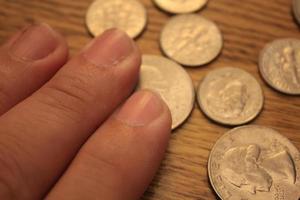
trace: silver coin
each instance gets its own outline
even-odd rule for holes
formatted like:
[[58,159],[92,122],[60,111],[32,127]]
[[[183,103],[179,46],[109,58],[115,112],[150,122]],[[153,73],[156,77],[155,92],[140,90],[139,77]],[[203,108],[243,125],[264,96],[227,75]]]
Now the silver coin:
[[224,134],[216,143],[211,151],[208,163],[208,171],[211,184],[214,189],[220,198],[224,200],[239,200],[243,199],[260,200],[285,200],[297,200],[300,196],[300,154],[298,149],[286,138],[273,129],[261,126],[243,126],[232,130]]
[[298,95],[300,94],[300,40],[296,39],[279,39],[267,44],[265,48],[261,51],[259,61],[259,69],[262,76],[269,85],[275,89],[279,91],[287,94]]
[[160,38],[160,44],[162,49],[167,56],[179,63],[188,66],[198,66],[203,65],[208,63],[217,57],[221,51],[223,45],[223,41],[221,33],[219,29],[215,23],[205,18],[195,14],[185,14],[183,15],[178,15],[172,18],[165,26],[162,31]]
[[206,5],[208,0],[153,0],[156,5],[163,10],[167,11],[168,12],[177,14],[194,12],[200,9]]
[[300,23],[300,0],[293,0],[292,9],[293,9],[293,13],[298,23]]
[[172,129],[174,129],[184,122],[190,114],[193,108],[194,103],[195,95],[194,89],[192,81],[190,77],[187,73],[181,66],[174,62],[166,58],[160,56],[148,55],[144,55],[142,58],[142,64],[140,74],[140,78],[138,86],[138,89],[149,89],[159,93],[164,100],[168,106],[171,112],[172,118]]
[[95,0],[90,6],[87,12],[86,19],[86,23],[89,30],[94,36],[98,36],[106,30],[112,28],[118,28],[126,32],[130,37],[134,38],[138,36],[143,30],[146,25],[147,20],[146,11],[145,7],[139,1],[135,0]]
[[200,84],[198,88],[197,95],[198,102],[203,112],[211,119],[219,123],[227,125],[239,125],[244,124],[254,119],[260,112],[262,110],[264,101],[263,92],[260,85],[254,77],[245,71],[237,68],[225,67],[213,71],[208,74]]

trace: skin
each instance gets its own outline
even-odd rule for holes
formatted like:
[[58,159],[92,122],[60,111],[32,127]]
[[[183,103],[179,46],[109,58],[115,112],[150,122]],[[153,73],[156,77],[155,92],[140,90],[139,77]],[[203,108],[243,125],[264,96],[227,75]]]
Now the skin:
[[133,41],[123,32],[115,29],[109,30],[93,40],[76,55],[72,58],[68,59],[68,47],[63,37],[46,24],[30,25],[16,33],[0,47],[0,191],[0,199],[85,199],[126,200],[139,199],[151,181],[161,162],[170,137],[171,117],[168,108],[158,95],[148,91],[141,91],[133,93],[138,77],[141,58],[140,52]]

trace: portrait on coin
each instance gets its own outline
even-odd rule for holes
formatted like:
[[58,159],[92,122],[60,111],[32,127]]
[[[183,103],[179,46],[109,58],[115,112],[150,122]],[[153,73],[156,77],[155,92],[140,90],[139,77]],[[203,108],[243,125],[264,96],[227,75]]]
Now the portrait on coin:
[[242,82],[238,80],[234,80],[229,82],[222,79],[220,79],[213,82],[211,84],[211,88],[212,88],[211,92],[208,96],[207,100],[210,108],[213,113],[218,114],[222,113],[222,117],[229,118],[234,118],[239,116],[243,111],[249,97],[247,93],[247,86],[242,83]]
[[288,46],[281,50],[283,51],[275,54],[275,62],[276,66],[279,70],[279,75],[281,75],[284,80],[288,82],[292,82],[290,83],[297,86],[300,86],[300,64],[297,58],[299,56],[299,52],[298,52],[293,48],[290,46]]
[[254,194],[258,192],[269,192],[274,182],[285,181],[291,184],[295,184],[296,179],[296,175],[295,168],[293,161],[290,154],[285,150],[270,154],[263,154],[262,151],[265,151],[259,146],[255,144],[251,145],[235,147],[228,150],[224,155],[224,161],[222,164],[222,177],[226,179],[229,183],[236,187]]

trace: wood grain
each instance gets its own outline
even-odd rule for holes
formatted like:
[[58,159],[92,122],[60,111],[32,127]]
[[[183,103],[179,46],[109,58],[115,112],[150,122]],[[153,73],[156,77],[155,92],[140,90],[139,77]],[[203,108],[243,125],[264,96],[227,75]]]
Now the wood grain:
[[[261,78],[257,69],[258,54],[265,44],[277,38],[288,37],[299,38],[299,29],[291,14],[291,0],[210,0],[207,6],[198,13],[214,21],[219,25],[224,37],[225,45],[220,56],[213,62],[205,66],[194,69],[187,69],[196,87],[205,74],[211,70],[223,66],[240,67],[254,75],[259,81],[263,87],[265,95],[265,105],[262,114],[252,123],[272,127],[286,136],[300,149],[300,97],[283,95],[269,88]],[[142,198],[144,200],[192,200],[213,199],[217,198],[209,184],[207,173],[207,162],[211,148],[217,140],[230,127],[224,127],[214,123],[206,118],[195,103],[193,113],[184,125],[176,130],[173,135],[165,158],[160,169],[148,190]],[[0,0],[0,42],[4,41],[8,36],[28,23],[39,21],[47,22],[65,35],[71,50],[71,54],[78,52],[82,46],[92,39],[85,26],[85,13],[92,0]],[[157,9],[150,0],[141,0],[148,10],[149,22],[145,31],[137,41],[143,53],[152,54],[161,54],[158,42],[160,31],[171,16]]]

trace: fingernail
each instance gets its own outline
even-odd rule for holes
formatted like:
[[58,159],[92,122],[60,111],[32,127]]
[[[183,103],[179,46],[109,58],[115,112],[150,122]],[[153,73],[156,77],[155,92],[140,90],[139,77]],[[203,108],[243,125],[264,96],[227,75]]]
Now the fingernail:
[[133,50],[133,43],[132,39],[128,37],[126,33],[116,29],[112,29],[103,33],[102,35],[95,39],[89,44],[86,47],[83,54],[86,59],[91,63],[97,66],[104,67],[114,66],[123,60],[130,55]]
[[20,59],[27,60],[38,60],[46,57],[54,51],[58,45],[57,33],[48,25],[46,24],[40,24],[38,25],[34,25],[30,26],[26,29],[23,32],[16,41],[15,41],[10,50],[12,55],[15,56]]
[[141,91],[136,93],[131,97],[129,99],[118,112],[116,116],[116,118],[132,126],[139,126],[148,124],[158,118],[163,111],[163,101],[159,96],[148,91]]

